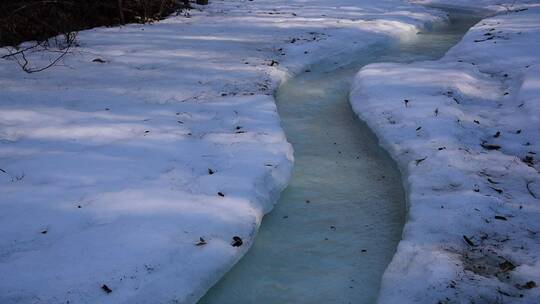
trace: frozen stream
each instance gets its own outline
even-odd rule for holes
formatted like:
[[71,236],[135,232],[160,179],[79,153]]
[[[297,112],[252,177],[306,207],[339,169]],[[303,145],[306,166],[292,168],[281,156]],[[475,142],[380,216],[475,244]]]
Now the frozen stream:
[[378,146],[377,140],[365,124],[357,119],[351,110],[347,98],[350,84],[356,72],[366,64],[383,61],[404,62],[437,59],[459,40],[469,27],[479,20],[478,16],[452,11],[451,25],[418,35],[415,39],[396,45],[381,45],[362,50],[355,54],[328,59],[313,66],[310,70],[284,83],[276,94],[278,107],[284,129],[295,150],[295,164],[292,181],[271,213],[265,216],[253,246],[243,259],[198,303],[259,303],[374,303],[376,299],[382,274],[390,261],[400,238],[406,215],[405,197],[399,171],[386,152]]

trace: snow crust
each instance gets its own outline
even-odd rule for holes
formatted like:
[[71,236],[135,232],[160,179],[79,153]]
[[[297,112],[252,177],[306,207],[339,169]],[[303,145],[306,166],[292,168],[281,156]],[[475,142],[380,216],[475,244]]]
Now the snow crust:
[[[12,61],[0,60],[0,303],[193,303],[248,250],[264,214],[270,211],[280,192],[288,184],[294,156],[280,125],[272,94],[279,82],[319,59],[352,51],[382,41],[388,42],[414,35],[419,27],[442,20],[444,15],[439,12],[398,1],[244,1],[213,1],[201,11],[190,11],[191,17],[175,16],[154,24],[92,29],[79,34],[80,45],[58,65],[41,73],[26,74]],[[43,66],[51,53],[27,54],[31,65]],[[243,238],[242,247],[230,246],[234,235]],[[9,50],[0,48],[1,56]],[[206,244],[197,245],[202,237]]]
[[408,197],[409,217],[398,250],[384,276],[379,297],[381,303],[540,303],[540,267],[539,263],[540,243],[540,181],[538,156],[540,136],[540,6],[529,4],[499,14],[483,20],[471,29],[460,43],[450,50],[441,60],[403,64],[385,63],[368,65],[358,73],[349,98],[354,110],[374,130],[383,145],[399,164],[404,176]]

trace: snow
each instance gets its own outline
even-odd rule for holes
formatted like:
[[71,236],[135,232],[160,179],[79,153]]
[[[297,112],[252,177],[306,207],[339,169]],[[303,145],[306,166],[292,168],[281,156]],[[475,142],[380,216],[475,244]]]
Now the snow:
[[[159,23],[87,30],[79,33],[79,46],[58,65],[41,73],[26,74],[12,61],[0,60],[0,288],[0,303],[193,303],[249,249],[264,214],[270,211],[280,192],[287,186],[294,156],[280,125],[272,93],[280,82],[320,59],[411,36],[420,28],[442,20],[445,14],[400,1],[304,0],[242,1],[214,1],[202,10],[192,10],[190,18],[175,15]],[[408,165],[410,220],[398,253],[385,277],[381,301],[452,296],[444,284],[454,279],[458,295],[474,296],[476,292],[500,288],[504,292],[518,293],[512,285],[538,279],[536,221],[538,210],[528,192],[539,193],[537,164],[528,167],[518,159],[537,147],[534,110],[538,89],[538,68],[530,37],[537,39],[537,10],[531,10],[494,18],[497,28],[511,34],[510,40],[497,39],[497,47],[516,56],[509,61],[501,50],[484,59],[479,48],[466,55],[478,57],[475,67],[463,53],[472,40],[485,32],[479,27],[443,61],[412,66],[394,65],[372,66],[362,72],[355,95],[363,98],[354,107],[374,116],[363,115],[404,168],[418,157],[431,156],[417,165]],[[518,264],[508,283],[462,271],[465,264],[475,266],[478,249],[493,250]],[[394,92],[380,82],[380,73],[387,73],[385,80],[397,79],[409,68],[431,73],[424,80],[406,77],[393,84],[408,94],[417,117],[387,101]],[[504,147],[499,151],[482,151],[477,141],[496,129],[503,134],[494,141]],[[420,111],[433,112],[434,102],[439,102],[439,118],[447,124],[430,122]],[[493,192],[477,172],[491,175],[503,193]],[[38,53],[28,55],[32,65],[43,66],[48,56]],[[464,102],[458,107],[442,94],[450,88]],[[537,289],[519,291],[527,302],[539,294]],[[464,233],[478,246],[473,252],[462,243]],[[396,125],[389,126],[381,111],[395,115]],[[526,70],[509,66],[521,60],[532,65]],[[232,236],[241,236],[244,246],[231,247]],[[436,154],[429,151],[443,142],[448,149]],[[440,166],[440,160],[453,166],[447,170],[428,170]],[[482,67],[499,73],[492,77],[480,73]],[[409,129],[416,126],[411,117],[424,126],[419,133]],[[510,95],[485,94],[488,88],[498,93],[509,89]],[[454,117],[462,119],[464,128],[455,128]],[[489,231],[489,238],[481,241],[479,231]],[[507,221],[493,220],[494,214],[506,216]],[[470,191],[470,183],[478,184],[480,192]],[[431,290],[421,284],[428,275]],[[207,245],[195,246],[201,236]],[[449,83],[449,76],[464,76]],[[526,148],[519,144],[526,140],[532,144]],[[113,291],[107,294],[102,288],[104,284]],[[454,62],[458,54],[465,62]],[[409,137],[411,142],[394,142]],[[458,149],[467,146],[471,154]],[[511,76],[500,78],[503,70]],[[437,76],[438,82],[425,85]]]
[[[202,11],[193,10],[190,17],[175,16],[154,24],[92,29],[79,33],[79,45],[56,66],[40,73],[26,74],[12,61],[0,60],[0,184],[0,303],[193,303],[249,249],[264,214],[270,211],[279,194],[287,185],[292,170],[293,154],[280,125],[272,94],[280,81],[322,58],[415,34],[418,27],[442,20],[442,13],[398,1],[254,1],[214,1]],[[27,54],[32,66],[45,66],[49,53]],[[242,237],[244,246],[230,246],[233,236]],[[207,244],[197,246],[201,237]]]
[[398,250],[384,276],[379,297],[379,303],[417,302],[424,303],[540,303],[540,289],[527,282],[540,283],[539,239],[540,225],[540,182],[538,157],[540,140],[539,101],[540,80],[540,6],[531,4],[526,11],[522,5],[511,11],[503,10],[501,14],[483,20],[471,29],[461,42],[453,48],[440,61],[428,61],[409,64],[383,63],[365,66],[357,75],[350,98],[354,110],[377,134],[381,143],[391,154],[401,168],[407,193],[409,217]]

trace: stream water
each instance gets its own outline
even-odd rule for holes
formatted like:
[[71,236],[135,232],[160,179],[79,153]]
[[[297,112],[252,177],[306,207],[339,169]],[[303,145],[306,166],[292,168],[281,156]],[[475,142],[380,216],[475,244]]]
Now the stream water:
[[479,20],[477,15],[456,11],[450,11],[450,23],[398,44],[374,46],[349,55],[330,58],[312,66],[310,70],[293,78],[281,85],[276,95],[278,108],[286,134],[295,151],[295,165],[292,180],[272,212],[265,216],[252,248],[199,302],[200,304],[255,303],[375,303],[382,274],[391,260],[400,239],[406,215],[405,197],[399,171],[387,153],[378,146],[377,140],[367,126],[355,117],[348,102],[349,88],[356,72],[364,65],[375,62],[407,62],[438,59],[452,46],[457,43],[468,29]]

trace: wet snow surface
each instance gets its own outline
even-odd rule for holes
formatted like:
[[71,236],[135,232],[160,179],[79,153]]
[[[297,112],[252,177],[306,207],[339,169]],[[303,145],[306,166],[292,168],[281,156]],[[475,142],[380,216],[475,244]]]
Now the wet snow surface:
[[[201,12],[193,10],[190,18],[177,16],[155,24],[93,29],[79,33],[80,45],[56,67],[37,74],[24,74],[13,61],[0,60],[0,303],[193,303],[235,263],[250,247],[263,215],[271,210],[280,192],[287,185],[292,168],[292,150],[281,129],[272,94],[280,80],[331,54],[357,49],[378,41],[414,35],[418,27],[441,19],[440,13],[397,1],[234,1],[215,1]],[[525,79],[520,93],[523,100],[534,100],[536,84],[532,75]],[[46,65],[47,53],[27,54],[32,65]],[[524,200],[522,209],[533,215],[534,209]],[[466,233],[476,245],[480,243],[473,230]],[[515,265],[523,269],[526,264],[516,260]],[[529,273],[534,273],[534,264],[530,264]],[[532,182],[528,188],[537,191]],[[412,287],[409,294],[418,295]],[[421,265],[412,263],[421,272]]]
[[503,14],[483,20],[473,28],[459,44],[453,48],[440,61],[409,64],[374,64],[363,68],[357,76],[351,98],[353,108],[372,128],[401,167],[406,177],[409,206],[409,218],[397,253],[383,279],[380,303],[396,303],[404,300],[426,302],[431,299],[445,303],[540,303],[540,267],[538,257],[540,250],[540,182],[538,157],[540,140],[540,55],[540,8],[532,6],[527,9],[518,7]]

